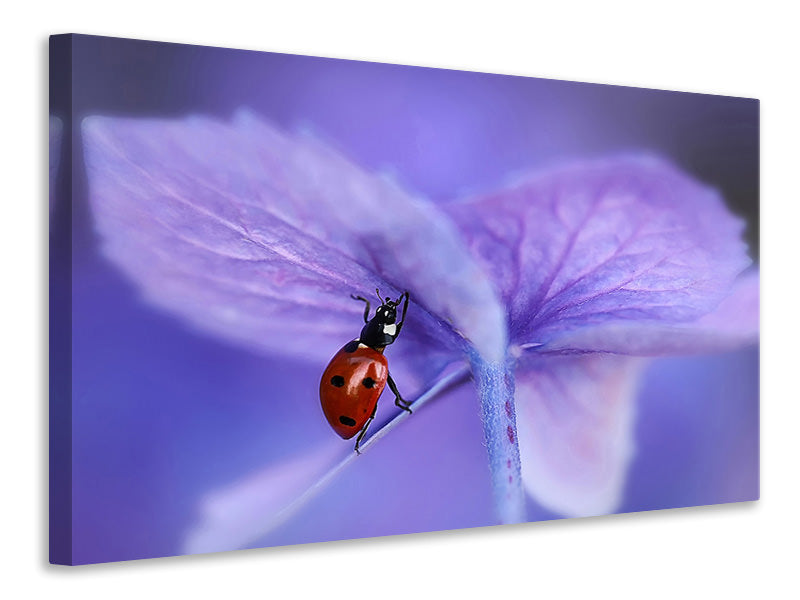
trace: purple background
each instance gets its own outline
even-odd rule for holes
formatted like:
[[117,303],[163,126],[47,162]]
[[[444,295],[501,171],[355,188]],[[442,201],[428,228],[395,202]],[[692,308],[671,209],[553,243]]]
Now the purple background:
[[[757,259],[758,209],[758,102],[753,100],[253,52],[81,36],[72,37],[72,123],[93,114],[172,116],[196,113],[227,117],[240,107],[248,107],[286,128],[309,127],[365,168],[392,172],[405,187],[438,201],[497,187],[518,171],[570,159],[641,150],[661,153],[701,180],[720,188],[733,210],[748,219],[748,239]],[[334,436],[319,412],[316,387],[322,366],[256,355],[189,331],[179,321],[140,302],[132,284],[99,255],[87,203],[80,140],[70,137],[70,108],[60,91],[69,89],[69,78],[54,72],[50,110],[65,121],[62,165],[73,147],[72,212],[67,201],[57,203],[52,218],[51,251],[72,256],[72,389],[73,563],[99,562],[177,554],[204,494]],[[477,402],[467,388],[440,399],[376,446],[369,460],[358,461],[330,489],[258,545],[271,545],[484,525],[492,522],[492,505]],[[621,512],[754,499],[758,496],[758,350],[752,348],[725,355],[659,360],[647,372],[640,401],[636,436],[639,444]],[[51,382],[68,380],[68,368],[52,360]],[[530,501],[531,519],[555,518]],[[59,197],[68,198],[69,178],[59,175]]]

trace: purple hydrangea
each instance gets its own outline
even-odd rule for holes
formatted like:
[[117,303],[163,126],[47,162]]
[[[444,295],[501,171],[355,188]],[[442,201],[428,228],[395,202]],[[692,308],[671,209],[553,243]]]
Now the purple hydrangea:
[[[240,113],[229,123],[201,117],[168,120],[91,117],[83,125],[91,205],[105,255],[135,283],[147,301],[204,332],[260,352],[311,361],[322,369],[339,346],[357,333],[362,306],[349,297],[376,289],[393,297],[409,290],[412,301],[402,336],[387,352],[392,372],[408,398],[416,398],[414,419],[426,419],[423,406],[452,385],[472,385],[481,410],[497,523],[526,521],[525,493],[553,512],[567,516],[606,514],[618,506],[633,451],[633,414],[638,378],[648,357],[714,352],[756,342],[758,334],[758,279],[741,238],[743,223],[729,212],[720,196],[657,157],[633,155],[583,162],[519,177],[515,183],[492,193],[438,206],[412,194],[388,178],[368,173],[310,134],[287,135],[251,113]],[[357,457],[332,434],[330,440],[291,460],[280,462],[210,495],[184,541],[187,552],[213,551],[246,546],[283,521]],[[376,433],[364,450],[409,417],[401,413]]]

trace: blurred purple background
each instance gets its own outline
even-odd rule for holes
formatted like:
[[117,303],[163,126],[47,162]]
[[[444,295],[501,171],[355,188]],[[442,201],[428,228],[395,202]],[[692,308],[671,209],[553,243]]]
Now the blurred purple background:
[[[69,131],[87,115],[179,116],[195,112],[225,118],[246,106],[287,129],[310,128],[365,168],[390,172],[406,187],[437,202],[496,187],[517,172],[571,159],[647,149],[667,157],[699,179],[720,189],[733,211],[748,219],[748,241],[757,260],[758,230],[758,103],[754,100],[306,57],[83,36],[72,37],[71,115],[67,95],[71,83],[65,73],[51,68],[51,113],[65,121],[57,204],[52,215],[51,252],[72,258],[72,391],[73,561],[78,564],[179,554],[184,535],[197,518],[198,502],[207,493],[334,437],[321,415],[316,392],[321,365],[259,356],[191,332],[173,317],[158,313],[138,299],[134,287],[99,254],[87,203],[81,144]],[[438,400],[390,436],[298,515],[257,545],[273,545],[484,525],[493,521],[488,475],[477,403],[470,390],[459,390]],[[648,369],[641,395],[637,427],[638,453],[632,467],[621,512],[755,499],[758,495],[758,350],[752,348],[725,355],[658,360]],[[52,273],[54,293],[68,289],[68,279]],[[531,519],[556,518],[531,502]],[[67,201],[70,181],[62,170],[73,167],[72,206]],[[51,373],[51,384],[70,380],[67,371]],[[53,323],[50,330],[57,334],[65,324]],[[69,52],[65,42],[55,53]]]

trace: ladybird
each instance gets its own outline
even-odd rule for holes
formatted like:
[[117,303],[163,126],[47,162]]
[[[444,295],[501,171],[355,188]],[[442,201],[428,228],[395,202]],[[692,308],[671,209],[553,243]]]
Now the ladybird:
[[[387,359],[384,355],[385,347],[393,343],[399,335],[405,320],[409,299],[409,292],[404,292],[397,300],[383,299],[376,288],[380,305],[370,320],[370,301],[361,296],[351,295],[352,299],[364,302],[364,325],[358,338],[346,343],[334,356],[323,373],[319,386],[321,406],[327,420],[335,432],[344,439],[349,439],[358,434],[355,446],[356,453],[360,454],[359,447],[376,412],[378,400],[387,384],[395,396],[395,405],[411,414],[410,403],[402,398],[389,372]],[[402,303],[401,321],[397,322],[397,307]]]

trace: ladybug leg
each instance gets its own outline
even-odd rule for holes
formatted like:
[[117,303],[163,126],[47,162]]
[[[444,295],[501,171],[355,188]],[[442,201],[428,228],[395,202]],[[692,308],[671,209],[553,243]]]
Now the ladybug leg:
[[371,415],[365,423],[360,432],[356,440],[355,448],[355,452],[360,455],[360,451],[359,448],[369,426],[374,419],[376,413],[377,407],[377,403],[373,410]]
[[401,330],[404,323],[408,306],[409,298],[409,294],[407,291],[404,293],[405,299],[400,321],[397,325],[396,332],[394,337],[396,338],[399,334]]
[[412,414],[411,408],[410,410],[411,403],[403,399],[400,394],[394,381],[390,375],[388,375],[388,384],[391,390],[395,395],[395,404],[400,408]]
[[361,296],[358,296],[351,294],[351,298],[355,300],[359,300],[364,302],[365,304],[364,318],[364,322],[367,323],[369,319],[370,307],[370,302],[365,298]]

